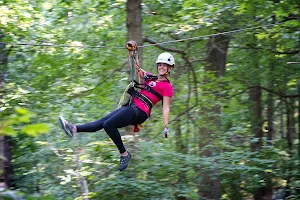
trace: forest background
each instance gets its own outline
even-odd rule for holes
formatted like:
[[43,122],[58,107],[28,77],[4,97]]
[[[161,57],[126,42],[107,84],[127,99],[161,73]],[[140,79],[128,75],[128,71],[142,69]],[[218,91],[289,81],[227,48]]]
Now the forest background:
[[[32,0],[0,0],[0,100],[1,106],[0,123],[1,185],[3,189],[0,194],[1,198],[14,199],[213,199],[233,200],[250,199],[260,200],[281,199],[300,199],[300,105],[300,2],[295,0],[225,0],[221,1],[207,0],[143,0],[104,0],[52,0],[48,1]],[[155,60],[160,53],[167,51],[174,54],[176,65],[169,78],[174,88],[174,96],[171,107],[170,136],[164,139],[161,105],[156,105],[151,118],[144,123],[139,135],[133,135],[129,129],[121,129],[126,146],[133,154],[133,160],[125,172],[117,172],[118,156],[117,150],[104,131],[79,135],[73,139],[68,139],[58,127],[57,118],[60,114],[77,124],[95,120],[116,109],[123,92],[129,82],[129,69],[125,45],[130,39],[138,42],[141,67],[147,71],[156,73]]]

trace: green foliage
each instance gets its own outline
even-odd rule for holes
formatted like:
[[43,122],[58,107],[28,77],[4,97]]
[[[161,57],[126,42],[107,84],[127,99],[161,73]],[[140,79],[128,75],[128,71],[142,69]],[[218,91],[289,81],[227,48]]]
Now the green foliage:
[[13,114],[5,115],[4,116],[4,120],[0,121],[0,135],[5,135],[16,136],[17,132],[25,133],[26,134],[31,136],[35,136],[35,137],[41,134],[49,132],[49,127],[47,124],[43,123],[32,123],[32,119],[30,119],[37,116],[33,113],[28,111],[27,109],[19,107],[15,107],[15,111]]
[[[274,95],[275,134],[271,145],[264,139],[262,149],[255,151],[250,150],[251,143],[258,140],[251,131],[251,109],[247,88],[259,84],[267,89],[272,78],[274,86],[273,90],[274,94],[296,94],[299,75],[299,65],[286,65],[287,62],[300,60],[296,54],[283,54],[299,48],[299,21],[292,18],[299,12],[295,1],[245,1],[179,0],[143,1],[143,35],[160,42],[188,38],[287,21],[279,25],[238,32],[230,35],[230,47],[228,51],[225,77],[215,77],[214,72],[209,73],[204,70],[207,47],[207,38],[188,40],[181,42],[163,44],[166,48],[183,50],[185,54],[174,53],[176,61],[176,68],[171,74],[171,81],[174,87],[174,96],[171,109],[170,137],[166,140],[162,137],[161,105],[154,107],[151,118],[144,124],[137,143],[132,137],[124,137],[126,147],[133,153],[133,159],[129,168],[123,173],[117,172],[118,152],[104,131],[80,135],[78,139],[80,147],[76,148],[73,140],[67,140],[57,125],[57,116],[62,115],[76,124],[86,123],[97,119],[115,109],[127,84],[126,49],[122,49],[126,41],[126,16],[125,1],[54,1],[1,1],[0,28],[5,37],[0,41],[15,43],[53,44],[49,47],[6,45],[9,52],[9,62],[3,73],[6,85],[1,96],[1,115],[0,134],[13,136],[12,164],[14,171],[12,189],[23,192],[19,195],[26,199],[84,199],[78,180],[85,179],[88,186],[90,199],[176,199],[180,197],[188,199],[200,199],[198,190],[204,174],[208,174],[210,178],[221,181],[222,199],[251,199],[259,188],[268,185],[268,181],[272,180],[272,187],[284,189],[289,186],[290,196],[299,196],[299,159],[296,153],[297,141],[290,150],[285,140],[280,135],[280,117],[283,104],[279,95]],[[143,48],[143,69],[156,73],[155,58],[162,51],[153,46]],[[60,47],[55,44],[82,46],[102,46],[103,48]],[[263,91],[262,102],[265,109],[268,102],[267,92]],[[209,156],[199,156],[208,151],[213,153]],[[182,132],[178,137],[177,124]],[[222,112],[211,111],[218,107]],[[178,148],[181,141],[182,149]],[[269,66],[274,65],[274,71]]]

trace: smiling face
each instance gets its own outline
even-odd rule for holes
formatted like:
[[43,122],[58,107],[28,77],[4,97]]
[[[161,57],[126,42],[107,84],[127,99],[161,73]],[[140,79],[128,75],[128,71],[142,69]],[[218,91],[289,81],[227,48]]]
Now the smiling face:
[[170,68],[168,64],[164,63],[158,63],[157,66],[158,71],[159,75],[163,76],[164,75],[168,74],[170,72]]

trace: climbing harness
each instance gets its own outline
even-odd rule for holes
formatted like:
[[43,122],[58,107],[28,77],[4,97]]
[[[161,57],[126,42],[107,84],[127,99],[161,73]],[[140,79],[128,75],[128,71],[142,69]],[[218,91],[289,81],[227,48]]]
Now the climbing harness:
[[139,92],[140,91],[135,90],[135,88],[144,89],[148,91],[149,92],[150,92],[156,96],[161,100],[163,99],[161,95],[152,89],[148,86],[141,87],[139,86],[143,84],[140,84],[137,83],[133,86],[128,88],[127,93],[130,94],[131,98],[136,97],[142,101],[148,106],[150,110],[152,109],[153,105],[152,101],[147,97]]

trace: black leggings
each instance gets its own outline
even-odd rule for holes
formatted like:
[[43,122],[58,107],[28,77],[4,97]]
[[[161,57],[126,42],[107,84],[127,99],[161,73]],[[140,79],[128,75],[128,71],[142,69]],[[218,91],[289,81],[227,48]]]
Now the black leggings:
[[77,128],[77,132],[95,132],[100,130],[103,128],[109,136],[113,141],[119,150],[120,153],[124,153],[126,150],[122,141],[121,136],[117,128],[121,128],[130,125],[135,125],[143,123],[148,117],[146,113],[133,104],[133,105],[128,106],[124,106],[114,111],[101,119],[98,120],[93,122],[81,125],[76,126]]

